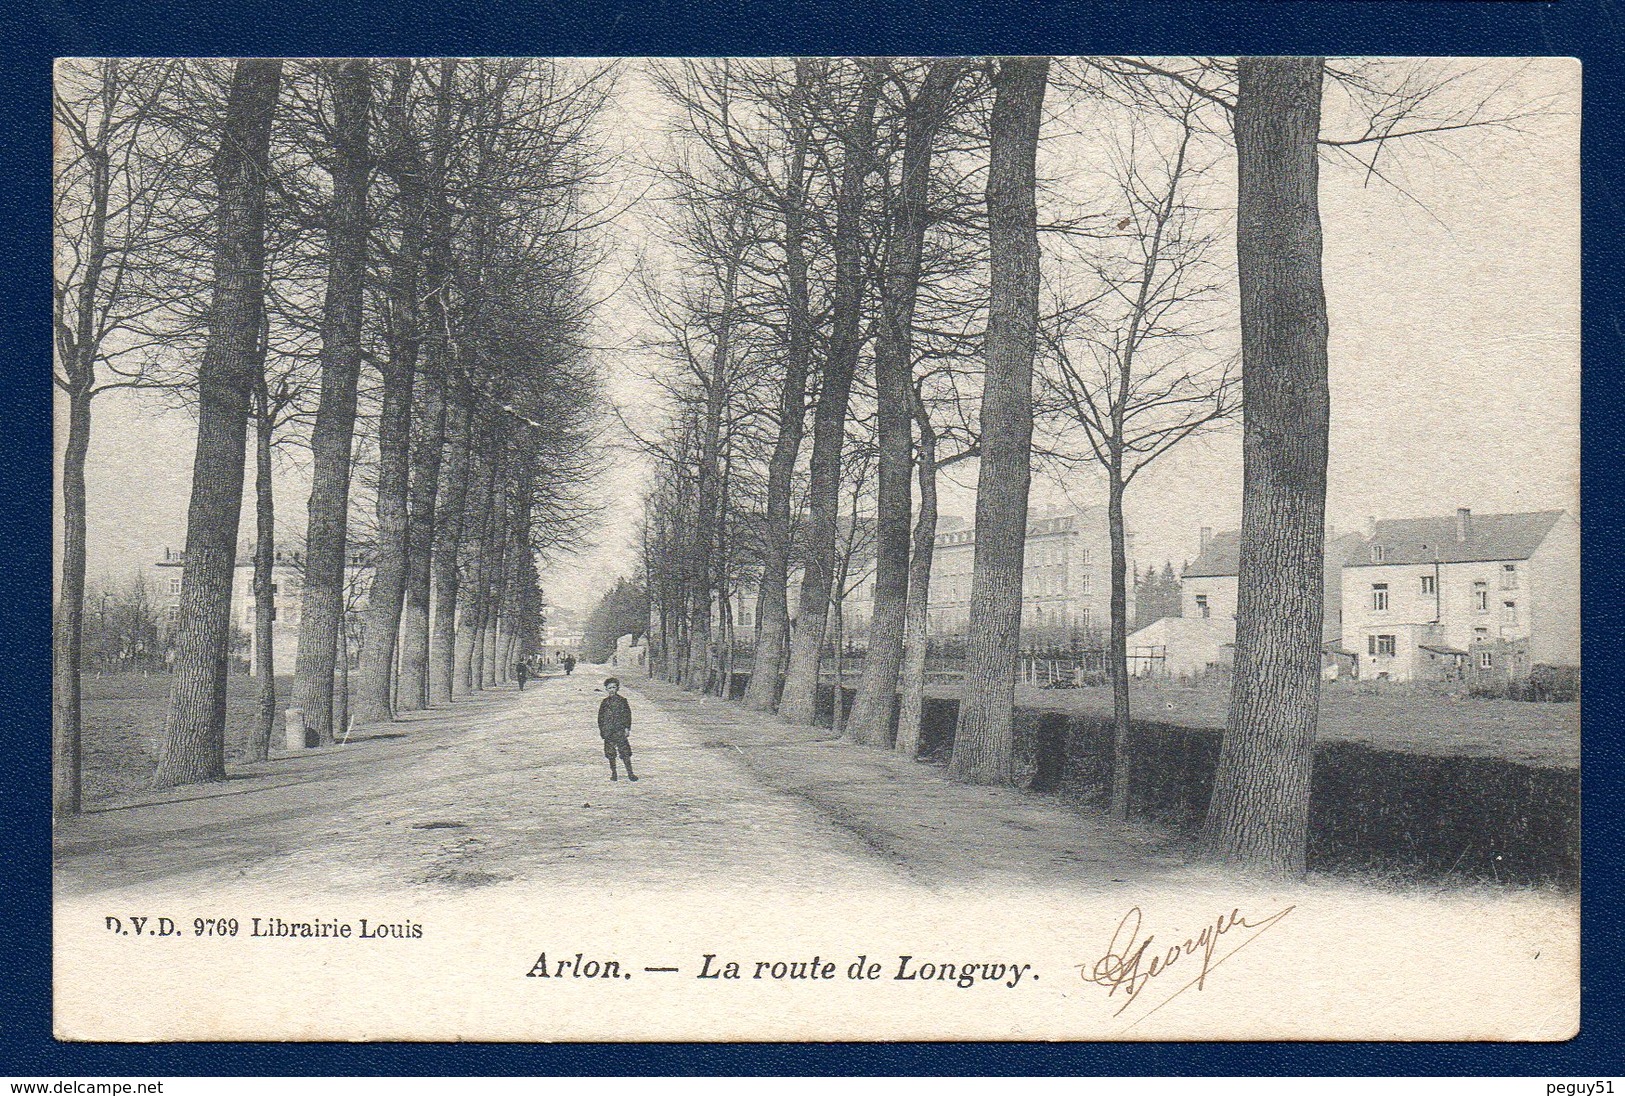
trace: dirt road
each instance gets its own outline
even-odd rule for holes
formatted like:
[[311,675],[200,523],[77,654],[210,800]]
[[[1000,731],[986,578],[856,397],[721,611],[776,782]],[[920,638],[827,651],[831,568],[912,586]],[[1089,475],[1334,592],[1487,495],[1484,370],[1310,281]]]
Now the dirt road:
[[145,884],[263,884],[298,893],[380,893],[406,888],[452,891],[520,884],[572,887],[703,888],[728,878],[749,878],[765,888],[950,888],[997,879],[1055,885],[1102,884],[1177,867],[1179,851],[1152,830],[1120,830],[1050,800],[1012,790],[951,786],[935,768],[830,739],[826,729],[792,725],[640,678],[628,678],[639,781],[610,783],[593,722],[603,674],[585,665],[573,677],[549,676],[525,689],[484,692],[453,708],[414,714],[346,744],[246,767],[222,784],[145,795],[65,823],[57,832],[57,885],[63,895]]

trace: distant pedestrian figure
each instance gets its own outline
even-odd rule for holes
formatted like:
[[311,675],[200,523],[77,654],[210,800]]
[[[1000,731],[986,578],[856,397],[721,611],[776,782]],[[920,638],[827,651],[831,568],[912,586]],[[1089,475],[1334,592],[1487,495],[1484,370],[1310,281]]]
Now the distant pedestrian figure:
[[514,665],[514,674],[518,683],[518,690],[522,692],[530,676],[530,667],[525,661],[521,660]]
[[564,655],[564,664],[565,672],[567,676],[571,675],[576,665],[576,658],[571,654]]
[[603,742],[604,754],[609,763],[612,782],[618,780],[617,755],[624,763],[629,781],[639,780],[632,767],[632,752],[629,740],[632,718],[629,702],[619,694],[619,678],[611,677],[605,680],[604,687],[608,695],[601,702],[598,713],[599,732]]

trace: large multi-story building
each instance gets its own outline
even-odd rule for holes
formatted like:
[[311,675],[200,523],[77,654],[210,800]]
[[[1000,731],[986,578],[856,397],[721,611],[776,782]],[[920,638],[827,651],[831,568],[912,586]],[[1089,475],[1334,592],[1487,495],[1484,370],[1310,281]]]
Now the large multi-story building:
[[[277,549],[274,554],[271,575],[273,601],[272,652],[274,674],[294,673],[300,624],[304,562],[303,552],[296,549]],[[254,547],[251,543],[239,557],[233,574],[230,616],[231,626],[246,636],[246,658],[251,673],[256,662],[255,601],[253,586]],[[180,594],[185,551],[165,549],[163,558],[154,562],[157,607],[165,634],[171,633],[180,613]],[[346,562],[347,586],[347,629],[353,632],[359,624],[359,610],[365,599],[371,568],[363,552],[352,551]]]
[[1521,677],[1535,664],[1578,665],[1580,658],[1580,531],[1578,522],[1565,511],[1478,515],[1463,507],[1455,515],[1376,521],[1361,546],[1348,556],[1342,573],[1342,645],[1359,657],[1359,677],[1407,681],[1469,672],[1475,676]]
[[[1059,639],[1074,632],[1102,630],[1110,624],[1110,541],[1104,506],[1065,512],[1044,512],[1029,520],[1025,545],[1022,626],[1027,635]],[[968,630],[976,531],[961,519],[945,515],[934,543],[927,628],[935,636],[961,636]],[[865,636],[873,615],[874,567],[872,556],[854,562],[848,570],[847,593],[842,603],[843,632],[854,640]],[[736,597],[736,626],[743,629],[753,627],[758,609],[756,590],[749,590]],[[798,611],[800,571],[793,574],[787,592],[791,617]],[[1129,614],[1133,614],[1133,589],[1129,589]]]
[[[1110,625],[1110,540],[1105,507],[1093,507],[1064,512],[1044,512],[1029,520],[1024,551],[1022,631],[1038,635],[1102,630]],[[961,635],[968,631],[976,536],[974,527],[938,533],[935,541],[929,607],[929,629],[936,635]],[[1133,615],[1131,588],[1128,614]]]

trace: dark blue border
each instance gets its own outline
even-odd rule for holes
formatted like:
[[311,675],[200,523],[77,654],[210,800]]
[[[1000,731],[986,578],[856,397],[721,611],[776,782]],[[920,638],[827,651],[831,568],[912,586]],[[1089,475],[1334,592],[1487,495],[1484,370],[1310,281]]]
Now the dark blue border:
[[[7,488],[0,512],[0,636],[0,766],[8,776],[0,835],[7,868],[0,912],[0,1074],[61,1077],[106,1075],[957,1074],[1339,1074],[1601,1076],[1625,1074],[1621,1018],[1620,775],[1621,499],[1621,237],[1621,22],[1612,2],[1434,2],[1253,0],[964,3],[838,0],[455,1],[440,4],[259,2],[15,0],[0,12],[6,83],[0,105],[0,230],[6,234],[8,283],[0,294],[0,370],[12,378],[0,400],[0,464]],[[1559,54],[1585,61],[1584,220],[1586,690],[1583,1032],[1561,1045],[1370,1044],[770,1045],[189,1045],[57,1045],[50,1033],[49,771],[50,475],[48,114],[50,62],[53,55],[150,54],[220,55],[974,53]],[[1424,1003],[1434,988],[1419,982],[1409,990]],[[1396,964],[1407,960],[1406,942],[1396,941]]]

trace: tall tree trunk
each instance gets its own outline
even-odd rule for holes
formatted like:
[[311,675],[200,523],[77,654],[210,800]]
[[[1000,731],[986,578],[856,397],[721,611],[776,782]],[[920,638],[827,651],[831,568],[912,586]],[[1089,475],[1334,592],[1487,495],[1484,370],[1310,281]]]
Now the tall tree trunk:
[[236,62],[213,172],[218,194],[215,264],[208,339],[198,377],[199,415],[176,646],[176,669],[155,785],[162,788],[224,777],[225,689],[229,655],[231,595],[243,488],[248,411],[255,379],[263,373],[265,179],[268,167],[270,130],[282,74],[281,61],[245,58]]
[[329,209],[328,279],[322,327],[322,393],[312,434],[313,469],[306,538],[306,557],[293,700],[323,742],[333,741],[333,679],[345,610],[346,533],[357,388],[361,358],[361,335],[369,226],[367,217],[368,117],[370,106],[370,61],[352,59],[336,63],[332,75],[335,120],[332,141],[332,197]]
[[491,520],[491,532],[488,538],[489,564],[485,567],[483,609],[481,616],[481,646],[476,684],[481,688],[492,687],[506,679],[497,656],[504,624],[503,599],[508,568],[507,550],[511,529],[508,521],[507,504],[511,486],[505,474],[499,479]]
[[263,372],[256,382],[254,399],[256,476],[255,481],[256,513],[256,533],[252,587],[255,600],[254,626],[255,630],[254,657],[258,699],[255,725],[247,746],[245,760],[259,761],[267,759],[274,729],[277,706],[274,652],[274,622],[276,615],[274,582],[275,544],[275,513],[273,487],[272,445],[277,407],[271,402]]
[[454,440],[450,446],[450,465],[441,483],[436,505],[432,552],[433,614],[429,656],[430,703],[451,703],[455,689],[456,641],[460,578],[458,557],[464,531],[473,458],[474,435],[478,426],[471,413],[461,401],[450,415]]
[[341,737],[347,740],[350,726],[350,656],[348,636],[345,622],[341,621],[336,650],[336,669],[333,708],[332,735],[336,742]]
[[481,467],[470,497],[473,509],[464,528],[469,531],[466,573],[467,583],[459,587],[461,603],[457,617],[456,644],[457,659],[456,686],[460,692],[472,692],[480,686],[477,671],[481,649],[481,634],[485,620],[490,538],[499,482],[497,454],[493,451],[482,455]]
[[393,260],[389,289],[388,355],[382,366],[382,399],[378,427],[379,466],[375,510],[377,526],[373,581],[370,587],[353,706],[355,721],[366,724],[393,720],[395,671],[408,565],[409,471],[412,438],[411,417],[421,329],[419,301],[424,202],[417,178],[422,166],[405,113],[412,82],[412,61],[396,60],[389,105],[392,175],[400,192],[401,220],[399,244]]
[[53,682],[54,703],[53,784],[54,809],[57,815],[72,815],[81,811],[82,763],[82,651],[87,548],[86,543],[86,462],[90,438],[92,392],[88,378],[69,393],[69,423],[63,463],[63,558],[61,583],[54,631],[55,659]]
[[419,435],[415,442],[408,498],[406,568],[400,629],[399,684],[396,694],[397,709],[409,711],[423,709],[429,701],[429,665],[431,590],[431,551],[436,527],[436,494],[446,436],[446,402],[440,377],[431,375],[419,377],[420,400]]
[[[1111,561],[1110,626],[1108,664],[1113,690],[1114,731],[1113,740],[1113,760],[1110,809],[1115,817],[1126,820],[1128,814],[1130,770],[1129,743],[1131,715],[1127,653],[1127,572],[1126,539],[1123,503],[1125,488],[1121,452],[1119,447],[1114,450],[1108,470],[1108,519]],[[1121,417],[1123,402],[1117,401],[1117,414]],[[1125,369],[1122,374],[1126,382],[1129,374]],[[1120,428],[1115,437],[1122,438]]]
[[[832,600],[828,612],[833,643],[833,673],[831,729],[836,737],[844,737],[846,728],[846,712],[844,700],[845,661],[844,598],[836,595]],[[834,582],[836,591],[841,591],[845,588],[850,560],[849,554],[839,562]]]
[[692,579],[690,614],[688,668],[684,684],[687,689],[704,692],[710,688],[712,636],[711,618],[716,599],[715,562],[723,517],[719,509],[721,468],[720,462],[722,421],[727,401],[728,376],[740,264],[743,260],[743,244],[735,244],[726,259],[721,312],[714,336],[709,375],[705,383],[706,405],[701,437],[701,450],[697,490],[697,519],[692,535],[690,563]]
[[1033,421],[1031,393],[1038,307],[1039,255],[1036,227],[1036,154],[1049,62],[1045,57],[1000,60],[993,81],[995,97],[990,120],[991,144],[987,192],[990,280],[985,379],[980,425],[982,455],[979,473],[966,681],[949,770],[951,778],[972,783],[1006,783],[1011,779],[1015,666],[1020,637],[1023,571]]
[[522,460],[512,488],[512,517],[507,571],[508,649],[500,658],[500,666],[506,680],[516,662],[529,659],[531,638],[535,635],[535,577],[532,532],[534,497],[533,461]]
[[897,735],[893,748],[900,754],[913,760],[918,754],[923,712],[923,691],[929,639],[929,614],[930,580],[938,515],[936,437],[923,402],[916,397],[914,403],[919,442],[917,458],[917,473],[920,490],[920,506],[914,529],[910,566],[904,652],[899,687],[900,698]]
[[797,59],[790,107],[793,149],[789,171],[790,183],[782,210],[785,228],[786,330],[785,372],[780,396],[779,429],[769,464],[765,503],[765,547],[758,597],[755,644],[744,706],[757,711],[771,710],[777,698],[787,643],[789,622],[787,590],[793,533],[792,494],[795,468],[805,433],[807,380],[810,372],[811,324],[805,237],[806,167],[810,131],[805,116],[805,96],[810,61]]
[[377,527],[374,572],[366,612],[359,669],[355,680],[354,717],[359,724],[387,722],[394,718],[393,692],[397,642],[403,609],[407,570],[408,468],[411,435],[410,412],[412,401],[412,354],[406,353],[386,368],[379,426],[379,472],[375,508]]
[[87,495],[85,468],[91,431],[91,406],[95,393],[95,363],[100,342],[96,330],[97,302],[109,252],[107,237],[112,167],[107,146],[109,127],[104,123],[100,139],[89,152],[91,171],[85,263],[77,293],[77,309],[70,341],[57,347],[68,380],[69,422],[63,461],[63,550],[62,577],[54,631],[53,720],[53,804],[56,815],[78,814],[82,805],[82,679],[84,596],[87,561],[86,523]]
[[1244,478],[1233,689],[1218,771],[1200,846],[1201,857],[1276,876],[1299,877],[1305,872],[1310,785],[1320,686],[1325,499],[1329,418],[1326,308],[1322,280],[1317,151],[1324,64],[1321,58],[1242,58],[1234,120],[1238,158],[1237,243],[1243,361]]
[[779,713],[788,719],[809,724],[815,720],[819,671],[834,580],[843,451],[850,392],[862,344],[861,323],[864,284],[862,222],[865,186],[874,155],[876,109],[882,76],[879,66],[865,65],[851,120],[842,135],[843,163],[836,203],[834,252],[836,272],[832,304],[832,329],[814,421],[814,440],[809,469],[809,530],[799,602]]
[[398,710],[418,710],[430,703],[430,674],[431,556],[436,530],[436,499],[446,435],[449,310],[450,220],[445,201],[445,169],[456,58],[441,60],[436,116],[429,149],[429,172],[424,187],[424,241],[421,366],[419,378],[418,436],[414,444],[408,493],[407,566],[400,631],[399,685],[395,693]]
[[879,461],[878,468],[874,605],[862,680],[847,734],[857,742],[878,746],[889,745],[905,641],[909,581],[913,402],[913,320],[921,268],[921,256],[929,215],[929,184],[935,139],[964,60],[947,59],[931,61],[919,93],[907,109],[901,180],[892,237],[886,253],[881,292],[881,321],[875,349]]

